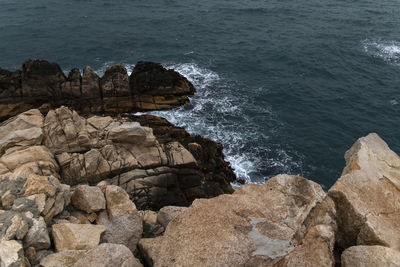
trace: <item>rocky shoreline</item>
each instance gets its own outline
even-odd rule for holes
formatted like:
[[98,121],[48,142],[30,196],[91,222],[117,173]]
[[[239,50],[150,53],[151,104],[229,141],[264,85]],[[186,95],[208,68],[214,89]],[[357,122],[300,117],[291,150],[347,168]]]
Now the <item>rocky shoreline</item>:
[[400,159],[377,134],[371,134],[361,138],[345,153],[346,165],[339,180],[326,192],[317,184],[303,177],[281,174],[270,179],[263,185],[245,185],[234,191],[230,184],[237,179],[223,156],[221,145],[200,136],[191,136],[183,129],[172,125],[164,119],[149,115],[130,115],[124,113],[141,110],[169,109],[186,103],[195,89],[184,77],[155,63],[145,62],[137,63],[130,77],[121,65],[109,67],[103,77],[99,77],[87,66],[82,74],[76,68],[66,77],[57,64],[39,60],[27,60],[21,71],[11,72],[0,69],[0,137],[0,266],[266,266],[400,266]]

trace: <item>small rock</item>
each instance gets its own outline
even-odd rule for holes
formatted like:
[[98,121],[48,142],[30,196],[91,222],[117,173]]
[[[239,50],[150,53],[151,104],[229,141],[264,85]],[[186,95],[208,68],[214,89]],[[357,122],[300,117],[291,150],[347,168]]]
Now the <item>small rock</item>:
[[11,219],[11,223],[8,227],[6,231],[4,236],[1,238],[4,240],[10,240],[16,238],[14,239],[22,240],[27,233],[29,228],[29,226],[26,220],[19,214],[15,214]]
[[[44,267],[70,267],[74,266],[75,262],[79,260],[86,252],[85,250],[68,250],[64,251],[48,255],[40,261],[40,265]],[[86,265],[89,266],[94,266],[92,265]]]
[[36,203],[37,208],[40,213],[44,211],[45,206],[46,202],[46,195],[42,193],[41,194],[37,194],[31,195],[25,198],[32,200]]
[[24,239],[24,243],[25,247],[33,247],[37,250],[41,250],[49,248],[51,244],[49,235],[48,233],[46,224],[43,218],[44,217],[39,217],[39,219],[32,219],[33,221],[33,225],[32,225]]
[[151,210],[146,210],[144,211],[139,211],[140,215],[141,214],[143,221],[148,222],[146,223],[156,224],[157,222],[157,213]]
[[100,241],[101,235],[106,229],[106,227],[100,225],[80,224],[60,223],[62,224],[54,224],[52,227],[52,233],[53,239],[57,252],[68,250],[85,250],[93,248],[97,246]]
[[157,215],[157,222],[163,226],[165,229],[171,220],[172,221],[177,215],[186,210],[187,210],[187,207],[170,206],[166,206],[161,209],[160,210]]
[[76,208],[84,211],[90,213],[98,211],[106,208],[104,195],[100,188],[96,186],[78,185],[75,189],[72,195],[72,203]]
[[0,242],[0,254],[1,266],[8,267],[21,266],[25,266],[23,265],[24,259],[24,252],[23,248],[21,244],[14,240],[6,241],[8,240],[4,240]]
[[88,266],[105,267],[111,266],[120,267],[131,267],[142,266],[138,260],[134,257],[132,253],[126,246],[117,244],[103,243],[97,247],[90,250],[85,254],[75,263],[74,267],[84,267]]
[[1,196],[1,201],[2,207],[5,211],[6,210],[10,209],[13,204],[15,199],[16,199],[16,196],[12,194],[10,190],[9,190]]
[[106,187],[106,193],[107,211],[100,212],[96,221],[97,224],[104,225],[107,229],[103,238],[106,242],[126,245],[130,249],[135,252],[136,246],[142,234],[142,220],[134,204],[124,190],[117,186],[111,185]]

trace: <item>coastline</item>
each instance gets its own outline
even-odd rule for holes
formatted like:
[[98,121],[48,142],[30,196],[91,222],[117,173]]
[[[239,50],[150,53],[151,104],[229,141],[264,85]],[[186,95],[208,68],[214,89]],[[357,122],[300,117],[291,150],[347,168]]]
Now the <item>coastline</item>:
[[[116,266],[186,266],[190,265],[207,266],[223,265],[236,266],[334,266],[341,263],[343,267],[378,263],[399,263],[398,232],[400,193],[400,159],[377,134],[371,134],[358,140],[346,154],[346,165],[340,179],[326,192],[316,183],[299,176],[279,175],[270,179],[263,185],[245,185],[234,191],[230,184],[237,178],[224,158],[221,145],[201,136],[190,136],[183,128],[175,127],[166,120],[152,115],[129,115],[123,114],[134,111],[169,109],[185,104],[195,89],[186,78],[155,63],[138,63],[130,76],[120,64],[108,68],[103,76],[99,77],[87,66],[82,73],[74,68],[66,78],[57,64],[39,60],[29,60],[24,63],[22,71],[10,72],[0,69],[0,120],[0,187],[2,209],[0,215],[2,226],[0,249],[1,261],[7,266],[56,266],[65,261],[71,266],[112,264]],[[142,258],[142,263],[134,257],[134,253]]]

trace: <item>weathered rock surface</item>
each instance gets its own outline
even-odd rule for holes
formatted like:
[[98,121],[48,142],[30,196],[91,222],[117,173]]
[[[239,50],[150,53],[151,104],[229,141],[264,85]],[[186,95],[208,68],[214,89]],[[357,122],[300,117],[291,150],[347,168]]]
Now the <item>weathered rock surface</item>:
[[[125,68],[121,64],[108,67],[102,78],[98,77],[90,67],[84,67],[82,77],[78,69],[72,69],[67,78],[57,63],[51,63],[44,60],[28,60],[23,63],[22,70],[11,72],[0,68],[0,120],[34,108],[46,112],[61,105],[66,105],[85,113],[102,112],[119,113],[144,110],[169,109],[188,103],[188,95],[192,95],[195,90],[192,84],[177,72],[163,68],[160,64],[149,62],[138,62],[135,67],[130,77],[129,77]],[[28,141],[39,138],[32,131]],[[23,133],[22,139],[26,138]]]
[[[242,265],[251,266],[271,265],[281,262],[283,266],[293,264],[290,260],[285,265],[284,260],[292,252],[304,258],[297,262],[315,262],[321,259],[332,266],[333,262],[332,254],[334,240],[332,216],[335,212],[332,203],[327,203],[326,195],[320,186],[302,177],[283,175],[279,175],[267,181],[266,185],[247,185],[237,189],[233,195],[224,195],[211,199],[203,199],[195,200],[189,208],[175,217],[169,224],[163,237],[159,238],[159,246],[155,248],[153,242],[150,250],[154,256],[152,260],[155,266],[238,266]],[[305,246],[311,247],[316,240],[323,247],[319,251],[304,253],[301,250],[306,250]],[[322,214],[325,219],[316,219],[317,214]],[[317,260],[313,258],[322,252]],[[144,248],[146,244],[142,242],[140,246]]]
[[143,266],[133,255],[129,249],[123,245],[115,244],[103,243],[97,247],[90,250],[85,253],[73,266],[80,267],[92,266],[105,267],[111,266],[120,267],[138,267]]
[[84,224],[80,224],[62,223],[60,224],[54,224],[52,227],[52,234],[55,247],[57,251],[74,250],[85,250],[93,248],[97,246],[100,242],[101,235],[106,231],[106,227],[98,225]]
[[71,197],[72,204],[78,209],[82,210],[88,213],[92,213],[106,208],[106,202],[103,193],[99,187],[95,186],[82,185],[78,185],[75,189]]
[[[228,164],[223,160],[222,147],[209,140],[198,137],[192,137],[180,128],[175,128],[176,136],[161,136],[175,129],[165,120],[157,121],[158,125],[152,123],[148,126],[142,126],[139,117],[115,119],[108,117],[93,116],[86,119],[80,116],[76,112],[65,107],[62,107],[48,112],[44,118],[37,110],[31,110],[0,124],[0,132],[9,129],[9,123],[20,122],[17,127],[24,131],[33,128],[24,121],[36,121],[35,126],[40,133],[40,141],[29,144],[8,147],[0,157],[0,177],[24,179],[25,196],[45,194],[46,198],[44,207],[40,207],[46,222],[63,210],[70,200],[69,189],[59,183],[74,185],[81,183],[95,184],[105,179],[110,183],[122,187],[141,209],[149,208],[158,209],[166,205],[188,206],[195,198],[210,197],[233,191],[229,183],[234,180],[234,175]],[[85,205],[83,195],[78,188],[72,199],[80,198],[73,203],[81,205],[80,209],[90,213],[104,208],[101,201],[97,202],[88,200]],[[8,210],[15,199],[21,196],[14,191],[4,191],[2,196],[3,208]],[[194,156],[188,149],[196,139],[204,152]],[[145,122],[156,121],[153,117],[146,116]],[[17,142],[10,137],[7,142],[12,145]],[[96,203],[97,207],[89,207],[87,203]],[[158,136],[153,135],[153,129],[156,129]],[[40,202],[41,198],[34,200]]]
[[371,267],[379,267],[383,266],[390,267],[396,267],[400,266],[400,251],[386,247],[380,246],[354,246],[347,249],[342,253],[341,258],[341,262],[343,267],[362,267],[366,266]]
[[367,136],[359,139],[345,155],[347,165],[344,169],[341,177],[329,191],[329,195],[335,202],[338,214],[338,224],[339,228],[337,240],[340,247],[344,249],[350,246],[357,245],[380,245],[389,247],[400,250],[400,159],[377,134],[370,134]]

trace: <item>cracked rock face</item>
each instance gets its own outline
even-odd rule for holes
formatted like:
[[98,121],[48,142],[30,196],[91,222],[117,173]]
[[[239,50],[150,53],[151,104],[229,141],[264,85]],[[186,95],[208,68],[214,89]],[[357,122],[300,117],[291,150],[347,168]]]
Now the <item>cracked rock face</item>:
[[338,244],[344,249],[350,246],[359,245],[379,245],[393,248],[399,250],[400,246],[399,238],[400,232],[400,157],[394,153],[380,137],[376,134],[369,134],[368,136],[361,138],[346,152],[345,157],[347,164],[343,171],[342,176],[329,191],[329,195],[335,202],[338,214]]
[[[0,124],[0,176],[11,180],[24,179],[21,183],[25,186],[24,196],[44,194],[46,198],[53,199],[53,204],[49,203],[41,208],[49,216],[45,218],[46,222],[63,210],[64,204],[55,200],[64,198],[65,189],[57,189],[61,183],[72,185],[83,183],[94,185],[103,180],[123,188],[135,202],[139,208],[158,209],[166,205],[176,205],[187,206],[197,197],[211,197],[224,193],[233,192],[229,182],[233,181],[234,175],[228,164],[223,160],[222,147],[211,141],[199,137],[193,138],[182,129],[174,127],[161,119],[162,125],[159,120],[147,116],[115,119],[111,117],[92,116],[88,118],[81,117],[77,112],[66,107],[51,110],[44,116],[37,110],[29,110]],[[75,205],[81,205],[80,209],[90,213],[101,208],[93,206],[102,203],[83,203],[84,198],[78,195],[80,189],[74,195]],[[6,189],[1,197],[5,208],[9,208],[19,195]],[[188,150],[194,145],[193,141],[202,142],[196,146],[201,147],[202,153],[195,153],[196,157]],[[11,127],[16,130],[14,134],[2,134],[11,131]],[[163,136],[175,132],[176,136]],[[143,126],[143,122],[149,125]],[[157,135],[152,134],[156,131]]]
[[[296,261],[308,263],[303,266],[314,266],[322,262],[332,267],[334,263],[332,255],[335,225],[333,217],[335,213],[332,203],[326,203],[329,199],[319,185],[304,178],[296,176],[280,175],[269,180],[263,185],[246,185],[237,189],[233,195],[223,195],[210,199],[198,199],[186,210],[181,212],[169,223],[163,236],[155,239],[142,239],[139,244],[148,262],[154,262],[154,266],[267,266],[275,264],[279,266],[292,266],[291,253],[296,253]],[[310,250],[314,244],[320,250]]]
[[195,92],[193,85],[184,77],[172,70],[167,70],[157,63],[147,62],[138,62],[135,67],[130,77],[129,77],[125,68],[121,64],[108,67],[103,77],[99,77],[90,67],[84,67],[82,76],[78,69],[73,69],[66,77],[58,65],[44,60],[27,60],[23,65],[22,70],[11,72],[0,68],[0,120],[7,118],[34,108],[38,108],[43,112],[66,104],[82,113],[120,113],[133,111],[169,109],[188,103],[188,96]]

